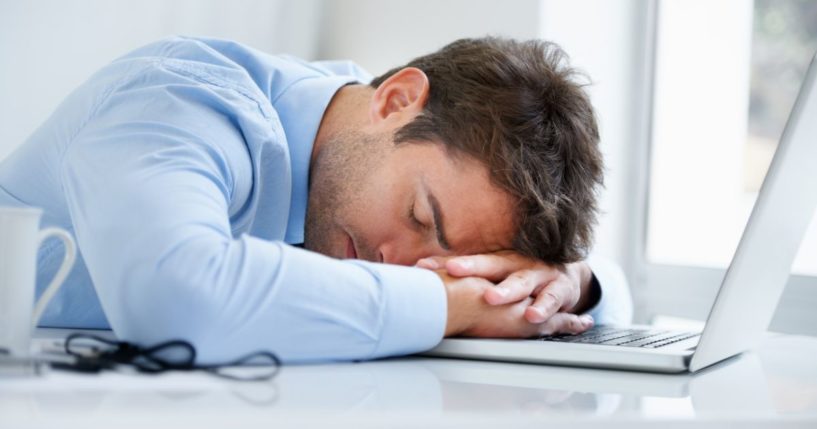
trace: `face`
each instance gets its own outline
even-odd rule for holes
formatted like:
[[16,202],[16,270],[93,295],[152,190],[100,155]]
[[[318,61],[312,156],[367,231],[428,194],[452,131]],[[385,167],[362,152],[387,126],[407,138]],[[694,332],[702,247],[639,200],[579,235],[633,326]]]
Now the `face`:
[[491,183],[485,166],[467,157],[452,157],[438,143],[403,143],[396,145],[390,140],[391,133],[369,134],[357,131],[348,131],[332,137],[313,162],[305,234],[305,248],[338,258],[356,258],[371,261],[405,265],[412,265],[419,259],[427,256],[482,253],[510,248],[514,230],[512,218],[512,198]]

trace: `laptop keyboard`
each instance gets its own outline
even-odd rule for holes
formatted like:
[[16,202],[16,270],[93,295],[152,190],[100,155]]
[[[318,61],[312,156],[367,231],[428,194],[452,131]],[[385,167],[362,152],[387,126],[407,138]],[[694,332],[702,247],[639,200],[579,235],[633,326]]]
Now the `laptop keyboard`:
[[544,336],[539,340],[548,341],[574,343],[582,343],[631,347],[654,348],[662,347],[699,336],[698,332],[683,332],[666,330],[608,327],[610,326],[599,325],[577,335],[564,334],[560,335]]

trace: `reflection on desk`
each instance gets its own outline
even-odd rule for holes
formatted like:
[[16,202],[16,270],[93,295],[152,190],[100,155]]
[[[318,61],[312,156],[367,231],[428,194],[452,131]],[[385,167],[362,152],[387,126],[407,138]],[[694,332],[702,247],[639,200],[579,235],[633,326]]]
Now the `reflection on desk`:
[[409,427],[466,424],[470,427],[491,427],[499,424],[556,425],[628,425],[669,420],[720,423],[725,419],[782,426],[817,425],[817,338],[772,334],[757,352],[747,353],[693,375],[668,375],[589,369],[428,358],[402,358],[365,363],[287,366],[273,382],[255,383],[230,382],[199,373],[176,373],[153,376],[113,373],[92,376],[52,371],[44,377],[0,379],[0,428],[35,426],[65,427],[67,421],[84,427],[100,425],[155,426],[159,421],[212,426],[259,424],[297,427],[334,425],[360,427],[404,426]]

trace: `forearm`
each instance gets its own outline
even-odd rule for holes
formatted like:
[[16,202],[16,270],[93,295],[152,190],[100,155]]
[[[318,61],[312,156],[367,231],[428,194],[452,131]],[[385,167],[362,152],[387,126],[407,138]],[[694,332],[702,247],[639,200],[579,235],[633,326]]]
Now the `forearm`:
[[[444,293],[433,273],[411,268],[337,260],[279,243],[243,236],[221,260],[213,261],[219,268],[196,275],[191,268],[188,274],[189,282],[174,269],[162,272],[148,284],[143,284],[133,300],[122,300],[106,309],[118,314],[140,315],[126,320],[120,331],[126,338],[140,342],[154,342],[177,336],[187,339],[195,345],[202,361],[219,360],[261,349],[273,351],[287,362],[369,359],[418,352],[432,347],[442,338],[444,321]],[[167,261],[167,266],[172,267],[175,261]]]

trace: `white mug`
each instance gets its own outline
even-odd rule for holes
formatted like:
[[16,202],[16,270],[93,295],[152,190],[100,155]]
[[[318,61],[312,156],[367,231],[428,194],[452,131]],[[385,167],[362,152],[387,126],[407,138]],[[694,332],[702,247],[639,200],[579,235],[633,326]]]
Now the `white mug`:
[[[19,356],[28,356],[30,352],[31,335],[51,298],[55,295],[67,276],[75,260],[75,244],[69,233],[62,229],[53,227],[40,230],[39,225],[43,210],[36,208],[0,207],[0,352],[10,353]],[[65,253],[62,264],[48,287],[34,306],[37,250],[44,240],[52,236],[61,239],[65,247]]]

